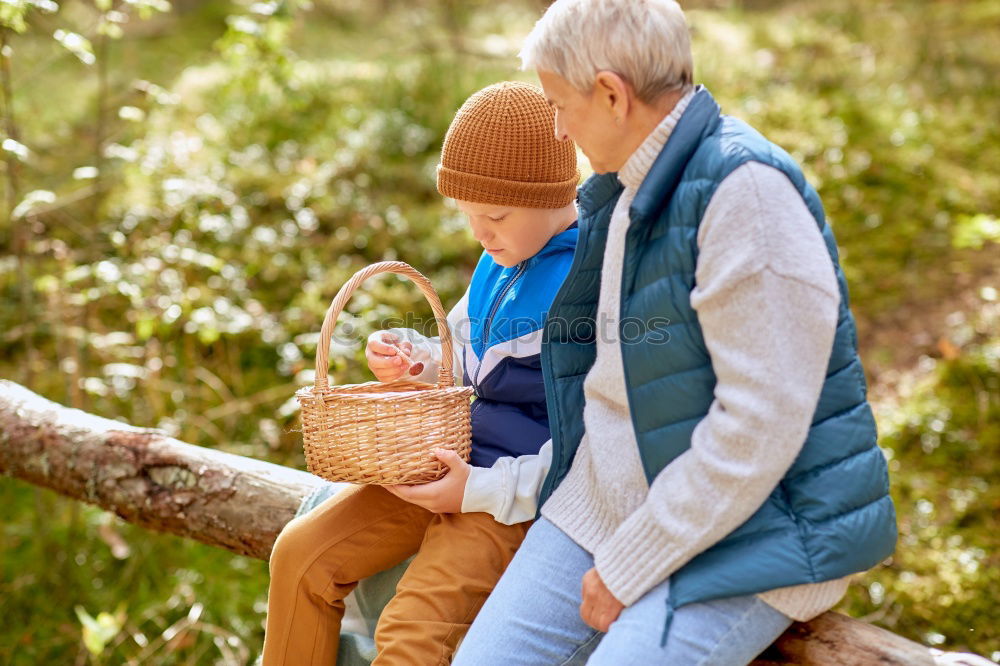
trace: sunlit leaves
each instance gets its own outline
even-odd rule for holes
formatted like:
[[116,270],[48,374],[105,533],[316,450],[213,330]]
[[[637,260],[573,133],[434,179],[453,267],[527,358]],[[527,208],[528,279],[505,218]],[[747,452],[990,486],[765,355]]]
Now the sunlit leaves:
[[[846,11],[840,6],[797,2],[802,12],[751,11],[735,17],[713,10],[691,10],[688,17],[697,31],[695,59],[699,78],[708,85],[724,109],[759,128],[801,162],[811,182],[817,187],[846,259],[844,266],[855,302],[866,304],[859,312],[862,321],[899,307],[901,303],[939,302],[953,294],[953,286],[970,267],[955,251],[956,223],[976,213],[995,214],[995,202],[1000,200],[1000,142],[996,123],[983,122],[980,112],[996,115],[998,52],[988,38],[1000,28],[995,0],[982,0],[962,5],[944,2],[925,2],[897,5],[889,12]],[[964,17],[967,11],[982,17],[977,26]],[[883,39],[886,34],[905,35],[902,39]]]
[[1000,243],[1000,219],[992,215],[982,214],[960,216],[955,225],[953,231],[952,242],[956,248],[969,248],[980,249],[987,243]]
[[81,606],[75,606],[75,612],[82,626],[82,633],[84,645],[92,655],[99,656],[103,653],[106,646],[121,630],[126,618],[124,602],[123,602],[113,614],[102,610],[95,619]]
[[[44,13],[54,13],[59,10],[57,3],[52,0],[3,0],[0,4],[0,26],[8,28],[19,33],[25,32],[27,28],[26,17],[29,10],[34,9]],[[8,54],[3,54],[5,58]]]
[[29,149],[23,144],[11,138],[5,138],[0,146],[5,151],[15,156],[18,160],[23,161],[27,160],[30,154]]
[[264,33],[264,29],[261,23],[247,16],[231,16],[227,18],[227,23],[231,29],[237,32],[252,36],[262,36]]
[[141,122],[145,117],[145,112],[141,109],[137,107],[129,105],[119,107],[118,116],[123,119],[134,122]]
[[124,0],[124,4],[129,6],[137,10],[141,18],[146,19],[156,13],[165,13],[171,11],[171,3],[167,0]]
[[43,205],[55,203],[56,197],[53,192],[46,190],[35,190],[28,193],[15,207],[12,212],[11,217],[16,220],[21,218],[27,215]]
[[119,11],[106,11],[98,25],[97,30],[98,34],[102,34],[107,36],[112,39],[119,39],[124,35],[124,31],[122,27],[128,20],[127,14]]
[[87,180],[96,178],[99,174],[97,167],[91,166],[84,166],[74,169],[72,176],[74,180]]
[[57,29],[53,34],[53,38],[60,44],[78,58],[83,63],[89,65],[93,64],[96,60],[90,40],[77,33],[61,29]]

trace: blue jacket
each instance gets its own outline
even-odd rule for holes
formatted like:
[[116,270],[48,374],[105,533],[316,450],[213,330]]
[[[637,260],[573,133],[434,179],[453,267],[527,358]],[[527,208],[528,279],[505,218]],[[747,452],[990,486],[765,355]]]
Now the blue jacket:
[[[550,436],[546,398],[540,363],[542,331],[549,308],[571,265],[579,231],[575,224],[553,237],[538,253],[513,267],[501,267],[486,253],[482,254],[466,293],[447,316],[454,341],[456,375],[462,376],[462,383],[475,388],[475,399],[471,407],[472,450],[471,465],[490,468],[499,457],[536,454]],[[414,361],[430,361],[417,380],[435,382],[441,346],[436,339],[427,344],[427,339],[412,329],[391,329],[394,333],[414,343]]]
[[501,267],[487,253],[483,254],[474,272],[467,295],[468,340],[463,353],[463,384],[474,387],[476,396],[471,409],[472,444],[471,465],[490,468],[498,457],[535,454],[550,436],[540,357],[542,330],[550,306],[570,267],[579,230],[575,225],[556,235],[535,255],[513,267]]
[[[752,594],[787,586],[831,580],[869,568],[892,553],[896,537],[895,515],[888,491],[887,465],[879,447],[856,343],[855,329],[836,246],[818,197],[790,156],[741,121],[722,115],[711,95],[703,88],[696,93],[636,195],[629,212],[632,222],[626,238],[620,318],[651,322],[645,331],[650,340],[621,345],[629,405],[642,463],[649,481],[690,446],[693,429],[708,414],[716,379],[690,296],[695,284],[698,227],[714,191],[733,170],[751,160],[783,171],[799,192],[820,228],[834,265],[841,294],[839,318],[825,381],[802,452],[763,506],[740,527],[672,574],[668,621],[674,607],[717,598]],[[623,187],[614,174],[593,176],[579,191],[581,236],[573,265],[552,306],[541,351],[553,441],[552,464],[541,494],[539,506],[567,474],[583,433],[584,380],[596,356],[595,333],[599,283],[610,217]]]

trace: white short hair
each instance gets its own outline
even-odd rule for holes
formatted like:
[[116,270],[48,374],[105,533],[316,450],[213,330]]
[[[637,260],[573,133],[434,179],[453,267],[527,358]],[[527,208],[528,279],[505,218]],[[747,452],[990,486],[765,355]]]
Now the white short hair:
[[640,102],[651,103],[667,92],[690,89],[693,82],[693,63],[688,26],[680,6],[673,0],[557,0],[547,10],[528,35],[520,53],[523,69],[540,69],[558,74],[582,94],[590,93],[598,71],[613,71],[631,84]]

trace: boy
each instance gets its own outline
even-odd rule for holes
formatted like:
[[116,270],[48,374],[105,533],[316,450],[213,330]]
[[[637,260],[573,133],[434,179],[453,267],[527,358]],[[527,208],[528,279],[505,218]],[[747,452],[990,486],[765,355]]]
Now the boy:
[[[539,89],[523,83],[504,82],[490,86],[470,97],[455,116],[444,141],[437,188],[443,196],[454,197],[484,249],[469,288],[449,317],[464,383],[474,386],[471,467],[452,452],[435,452],[450,469],[444,479],[421,486],[353,486],[288,524],[277,540],[270,561],[271,578],[263,666],[321,664],[328,666],[336,661],[345,598],[360,580],[415,556],[380,617],[375,634],[376,664],[445,664],[523,539],[532,515],[501,500],[497,491],[509,476],[509,464],[490,469],[498,458],[527,463],[548,454],[549,429],[539,357],[543,319],[571,264],[577,234],[574,198],[578,177],[574,145],[555,139],[554,114]],[[411,370],[396,352],[401,349],[425,366],[417,378],[433,382],[440,359],[440,345],[410,330],[396,329],[371,335],[365,354],[377,379],[391,382]]]

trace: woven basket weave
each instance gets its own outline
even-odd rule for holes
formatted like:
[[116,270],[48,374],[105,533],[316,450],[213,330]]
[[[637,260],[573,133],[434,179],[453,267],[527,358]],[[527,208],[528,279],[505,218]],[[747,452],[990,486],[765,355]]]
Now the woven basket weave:
[[[448,470],[433,454],[433,448],[452,449],[468,462],[471,447],[470,398],[474,389],[455,385],[451,334],[439,298],[427,278],[404,262],[379,262],[359,271],[341,288],[327,312],[321,331],[316,357],[315,386],[300,389],[296,394],[301,410],[305,456],[309,471],[327,480],[377,485],[426,483],[441,478]],[[432,307],[441,338],[442,360],[436,385],[402,379],[391,382],[370,382],[353,385],[328,386],[328,357],[331,338],[337,319],[356,288],[367,278],[385,272],[400,274],[416,284]]]

